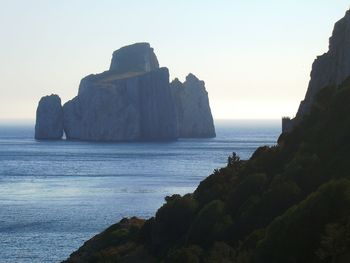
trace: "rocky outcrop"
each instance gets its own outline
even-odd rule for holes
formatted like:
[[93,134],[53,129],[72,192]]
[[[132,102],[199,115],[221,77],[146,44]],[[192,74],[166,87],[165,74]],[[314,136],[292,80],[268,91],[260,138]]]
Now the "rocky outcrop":
[[153,70],[157,70],[159,68],[159,64],[156,56],[154,52],[149,43],[138,43],[123,47],[113,53],[113,55],[110,67],[110,71],[113,71],[119,74],[134,72],[148,72]]
[[119,78],[104,80],[103,76],[99,75],[91,75],[82,81],[83,89],[81,88],[78,96],[64,105],[64,130],[68,139],[73,139],[97,141],[124,141],[147,140],[173,140],[178,137],[175,107],[170,91],[169,82],[169,74],[167,68],[162,68],[157,70],[131,77],[125,78]]
[[350,75],[350,9],[342,19],[337,22],[334,27],[333,33],[329,40],[329,52],[317,57],[312,66],[311,77],[305,97],[301,102],[295,118],[292,119],[282,118],[282,133],[287,133],[293,130],[294,127],[302,120],[305,115],[308,115],[319,91],[328,86],[338,86],[346,80]]
[[317,57],[312,66],[311,78],[305,98],[301,103],[297,114],[297,118],[309,113],[312,104],[315,99],[316,94],[322,89],[328,86],[337,86],[344,82],[350,75],[350,9],[342,19],[337,22],[334,27],[333,33],[329,41],[329,51],[321,56]]
[[204,81],[199,80],[194,74],[190,74],[186,77],[186,81],[182,84],[177,78],[170,84],[172,93],[175,101],[179,131],[179,136],[185,138],[210,138],[216,136],[214,124],[209,103],[208,94],[206,90]]
[[53,95],[43,97],[40,99],[36,113],[35,138],[38,139],[61,139],[63,135],[63,112],[61,104],[61,100],[59,96],[52,94]]
[[[159,64],[156,56],[148,43],[138,43],[120,49],[114,52],[109,70],[99,74],[91,74],[81,80],[78,93],[76,97],[64,104],[62,113],[61,107],[61,134],[62,132],[62,124],[67,139],[71,139],[91,141],[154,141],[175,140],[180,137],[215,137],[215,131],[209,105],[208,96],[203,81],[199,81],[194,75],[190,74],[179,89],[174,81],[170,87],[169,78],[168,68],[159,68]],[[41,127],[51,126],[42,118]],[[37,138],[47,138],[43,136]]]

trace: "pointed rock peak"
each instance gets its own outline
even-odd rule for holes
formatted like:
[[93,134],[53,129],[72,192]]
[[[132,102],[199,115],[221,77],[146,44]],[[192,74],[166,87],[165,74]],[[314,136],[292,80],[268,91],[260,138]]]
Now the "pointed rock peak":
[[186,78],[186,81],[199,81],[199,80],[194,74],[190,73],[189,73]]
[[176,86],[181,86],[184,84],[177,78],[176,78],[169,84]]
[[198,88],[204,89],[205,91],[205,82],[197,78],[194,74],[190,73],[189,73],[186,78],[186,81],[184,83],[185,87]]
[[159,64],[156,56],[153,49],[149,43],[136,43],[131,45],[125,46],[113,52],[113,55],[110,67],[110,71],[114,71],[119,74],[122,74],[130,72],[147,72],[155,70],[159,68]]

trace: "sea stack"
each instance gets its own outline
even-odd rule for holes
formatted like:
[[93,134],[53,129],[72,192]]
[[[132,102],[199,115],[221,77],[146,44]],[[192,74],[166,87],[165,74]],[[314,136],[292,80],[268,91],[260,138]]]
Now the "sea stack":
[[178,85],[174,82],[169,84],[169,70],[164,67],[160,68],[156,55],[149,43],[138,43],[117,49],[113,54],[109,70],[99,74],[91,74],[81,80],[78,93],[76,97],[64,104],[63,109],[63,128],[67,139],[90,141],[170,141],[183,137],[215,137],[215,130],[209,104],[208,95],[205,89],[204,83],[191,74],[187,77],[185,82]]
[[35,139],[43,139],[54,140],[61,139],[63,135],[63,112],[61,104],[61,100],[59,96],[53,94],[49,96],[42,97],[38,105],[36,114],[35,137]]
[[186,82],[182,83],[177,79],[170,83],[172,93],[174,97],[177,115],[177,118],[179,130],[179,137],[186,138],[211,138],[216,136],[214,124],[209,103],[208,94],[206,90],[204,81],[199,80],[196,76],[190,73],[186,78]]

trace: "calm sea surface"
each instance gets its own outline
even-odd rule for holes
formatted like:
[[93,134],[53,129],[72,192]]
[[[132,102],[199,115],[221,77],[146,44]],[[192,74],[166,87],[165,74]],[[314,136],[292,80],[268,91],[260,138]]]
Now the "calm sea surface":
[[280,132],[280,123],[276,121],[233,121],[216,123],[217,139],[182,139],[176,142],[166,143],[95,143],[62,141],[50,142],[33,140],[33,125],[0,125],[0,263],[45,262],[58,262],[66,258],[85,241],[122,218],[135,215],[144,218],[152,216],[158,207],[162,205],[165,196],[177,193],[182,194],[193,191],[201,180],[210,174],[214,169],[225,165],[228,155],[234,151],[244,159],[248,158],[258,146],[275,144]]

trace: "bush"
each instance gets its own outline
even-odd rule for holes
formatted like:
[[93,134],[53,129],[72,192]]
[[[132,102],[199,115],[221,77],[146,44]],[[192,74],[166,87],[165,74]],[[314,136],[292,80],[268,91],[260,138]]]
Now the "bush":
[[197,246],[191,246],[187,247],[184,247],[170,251],[167,256],[165,262],[166,263],[200,263],[201,261],[201,255],[203,252],[201,248]]
[[208,247],[213,244],[214,241],[218,241],[226,239],[227,231],[232,223],[231,217],[226,213],[225,204],[219,200],[215,200],[206,205],[198,214],[192,224],[189,230],[188,239],[188,244],[197,244],[203,247]]
[[268,226],[265,238],[260,242],[257,251],[256,262],[280,263],[281,262],[316,262],[315,252],[320,246],[322,234],[327,224],[339,219],[350,215],[350,180],[339,180],[329,182],[323,186],[316,192],[312,194],[298,205],[291,208],[284,214],[280,217],[278,217]]
[[171,246],[179,242],[184,241],[185,235],[195,216],[198,206],[196,200],[189,194],[182,197],[179,195],[174,195],[170,197],[165,198],[166,202],[157,212],[155,218],[152,228],[152,247],[157,251],[162,253],[166,250]]

